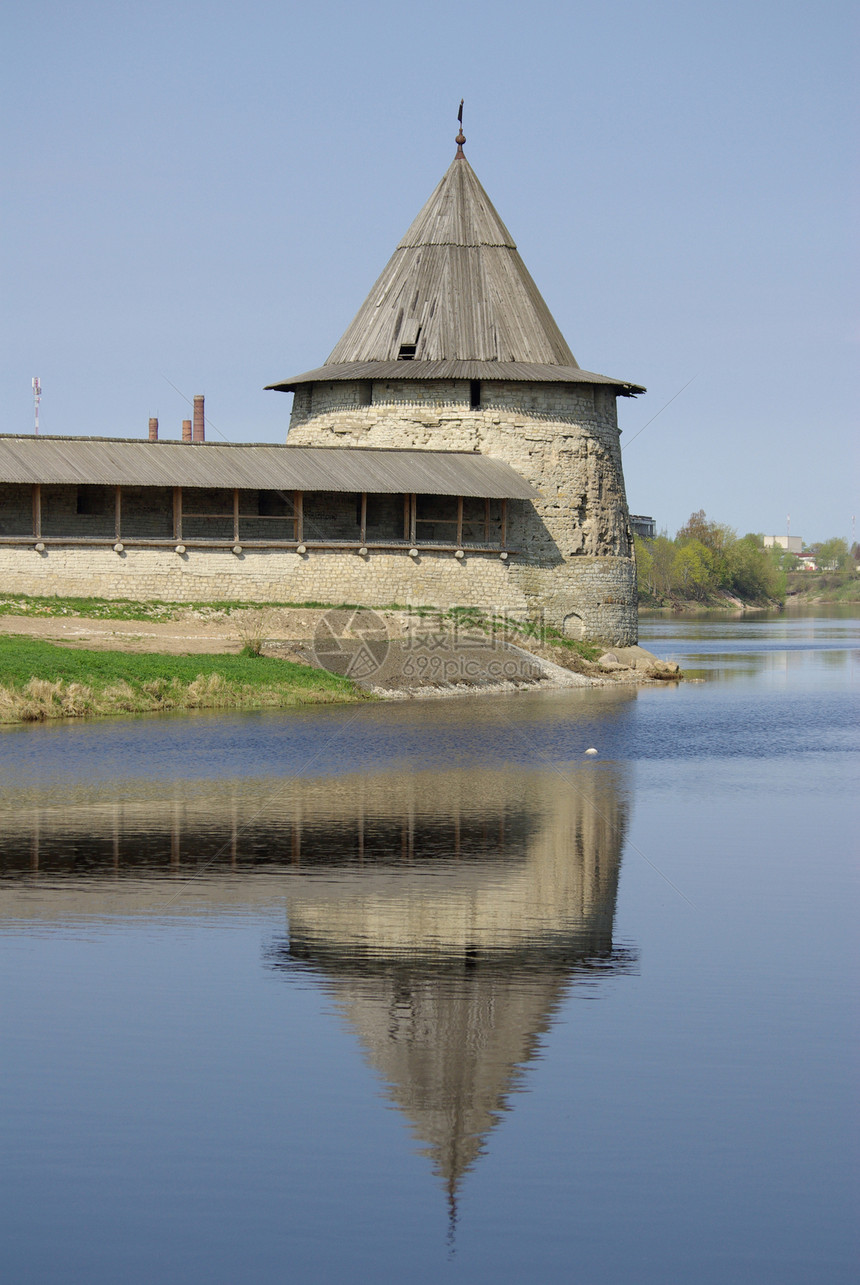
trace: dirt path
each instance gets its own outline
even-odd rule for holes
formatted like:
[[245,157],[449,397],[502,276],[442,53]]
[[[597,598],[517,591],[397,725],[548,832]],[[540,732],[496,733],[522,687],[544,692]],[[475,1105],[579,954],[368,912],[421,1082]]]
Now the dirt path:
[[275,609],[271,611],[238,610],[231,613],[208,613],[204,615],[189,611],[178,612],[176,619],[168,621],[97,619],[73,616],[0,615],[0,633],[24,635],[72,647],[175,654],[212,653],[238,653],[251,635],[256,632],[275,645],[280,655],[284,646],[302,640],[310,641],[325,610],[297,609]]

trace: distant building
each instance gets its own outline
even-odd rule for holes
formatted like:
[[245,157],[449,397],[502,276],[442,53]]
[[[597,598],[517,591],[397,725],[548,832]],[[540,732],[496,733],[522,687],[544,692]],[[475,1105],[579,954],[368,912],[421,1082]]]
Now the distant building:
[[653,517],[640,515],[633,515],[631,514],[629,518],[631,533],[644,538],[652,539],[656,537],[656,521]]
[[778,547],[799,557],[802,552],[803,546],[802,537],[783,535],[777,536],[772,536],[764,536],[763,541],[765,548]]

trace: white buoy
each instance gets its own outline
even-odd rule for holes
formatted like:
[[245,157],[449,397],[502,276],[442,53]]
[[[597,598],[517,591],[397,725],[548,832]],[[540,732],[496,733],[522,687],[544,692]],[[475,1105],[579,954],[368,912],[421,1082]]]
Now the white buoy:
[[596,748],[590,747],[585,752],[586,755],[597,755],[598,753]]

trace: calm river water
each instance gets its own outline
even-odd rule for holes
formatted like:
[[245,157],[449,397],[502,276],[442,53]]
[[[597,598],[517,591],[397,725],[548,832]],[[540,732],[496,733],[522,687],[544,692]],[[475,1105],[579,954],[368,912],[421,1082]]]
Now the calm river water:
[[813,616],[643,621],[643,643],[705,681],[639,690],[609,689],[244,715],[209,715],[9,729],[0,738],[0,959],[2,983],[0,1274],[7,1283],[467,1282],[845,1282],[856,1279],[856,955],[860,626],[856,610]]

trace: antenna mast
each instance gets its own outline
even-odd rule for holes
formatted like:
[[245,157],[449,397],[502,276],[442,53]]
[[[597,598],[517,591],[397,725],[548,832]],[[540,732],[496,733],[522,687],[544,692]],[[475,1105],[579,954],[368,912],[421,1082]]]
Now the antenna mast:
[[32,382],[32,387],[34,399],[35,421],[35,434],[39,436],[39,409],[41,397],[41,386],[39,377],[33,377]]

